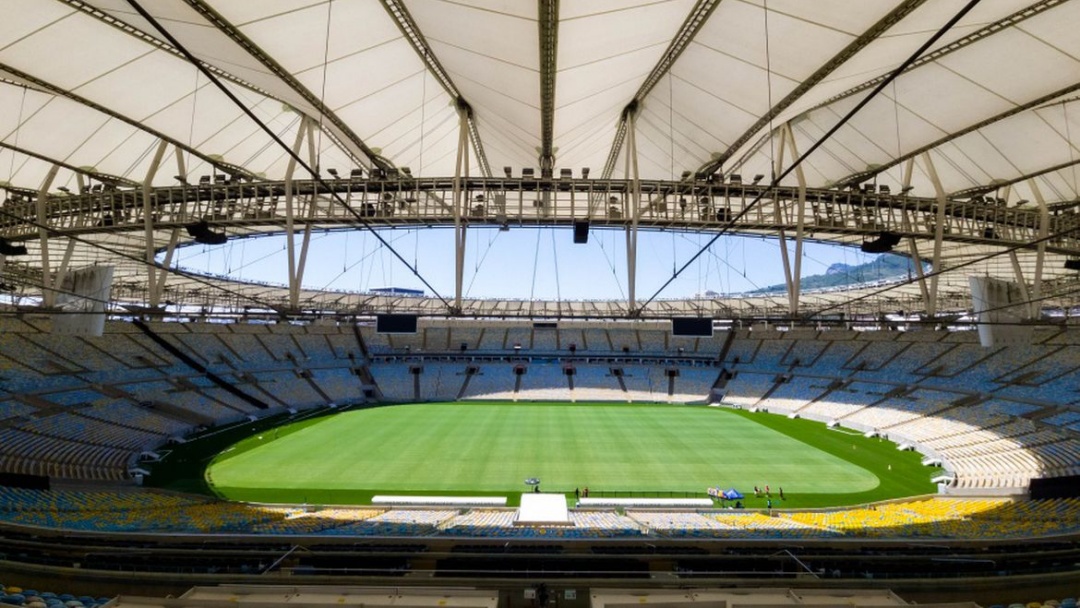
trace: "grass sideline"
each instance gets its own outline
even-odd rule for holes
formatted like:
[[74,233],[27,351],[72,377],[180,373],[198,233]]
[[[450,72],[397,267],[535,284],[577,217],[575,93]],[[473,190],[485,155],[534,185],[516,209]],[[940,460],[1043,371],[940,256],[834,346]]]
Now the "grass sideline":
[[[198,440],[184,445],[186,468],[171,464],[172,454],[151,477],[155,484],[176,489],[212,489],[200,479],[208,461],[214,461],[207,472],[219,496],[238,500],[324,504],[367,504],[374,494],[471,495],[505,495],[516,505],[526,476],[541,476],[544,491],[565,492],[572,501],[574,487],[588,485],[594,494],[616,492],[639,495],[702,494],[707,485],[734,487],[747,494],[747,508],[765,508],[767,497],[753,497],[753,485],[771,484],[773,507],[794,508],[850,505],[934,492],[930,480],[937,471],[921,465],[918,453],[899,451],[889,442],[826,428],[824,424],[767,414],[698,406],[542,403],[456,403],[367,408],[279,427],[243,425],[227,438],[221,433],[201,447]],[[779,501],[776,487],[784,486],[787,500]],[[598,463],[598,454],[615,456]],[[226,448],[242,434],[248,437]]]

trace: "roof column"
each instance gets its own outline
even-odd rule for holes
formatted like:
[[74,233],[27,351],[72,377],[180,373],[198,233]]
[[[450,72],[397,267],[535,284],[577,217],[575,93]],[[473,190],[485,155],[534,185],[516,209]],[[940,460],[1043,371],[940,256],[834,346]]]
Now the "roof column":
[[[151,202],[153,188],[152,184],[169,144],[165,140],[160,140],[141,187],[144,228],[145,251],[147,267],[148,294],[150,301],[154,300],[153,295],[159,291],[156,284],[158,279],[155,267],[155,254],[153,208]],[[150,303],[151,306],[156,306],[156,303]]]
[[[915,266],[915,272],[924,305],[929,306],[930,296],[927,284],[922,259],[914,236],[908,236],[909,251]],[[912,188],[911,183],[913,176],[915,159],[911,158],[906,161],[903,168],[901,193],[905,198],[905,204],[908,195]],[[905,205],[901,213],[904,230],[913,234],[915,230],[913,217],[914,211]]]
[[[783,227],[787,221],[782,216],[780,199],[775,200],[776,223],[780,226],[779,235],[781,255],[788,292],[790,314],[794,316],[798,314],[801,285],[801,265],[803,240],[805,229],[806,181],[801,163],[794,168],[799,186],[797,199],[794,201],[796,225],[794,269],[792,267],[787,248],[786,235]],[[799,158],[799,152],[789,123],[783,123],[780,132],[780,144],[777,157],[777,170],[782,166],[785,148],[789,147],[793,158]]]
[[637,309],[636,294],[636,263],[639,219],[641,207],[641,192],[636,143],[636,105],[635,110],[627,113],[626,151],[625,156],[625,174],[630,183],[627,193],[630,215],[630,223],[626,229],[627,265],[628,305],[628,312],[630,316],[636,316],[641,312]]
[[1032,299],[1015,249],[1009,251],[1009,256],[1013,269],[1017,284],[1020,290],[1021,296],[1028,304],[1029,310],[1033,305]]
[[462,310],[464,265],[467,228],[467,222],[463,217],[468,200],[463,188],[463,179],[468,179],[469,161],[469,124],[467,111],[459,107],[459,134],[455,172],[453,182],[453,214],[455,241],[455,286],[454,301],[452,313],[457,314]]
[[46,207],[48,191],[59,170],[59,166],[54,164],[47,173],[38,190],[36,201],[37,222],[39,233],[43,288],[43,303],[45,307],[52,307],[55,303],[55,294],[53,290],[56,286],[52,279],[49,246],[49,236],[47,226],[48,219]]
[[1028,182],[1034,198],[1038,206],[1039,214],[1038,242],[1036,252],[1036,262],[1032,294],[1033,304],[1032,318],[1038,318],[1038,302],[1042,296],[1042,280],[1047,242],[1049,235],[1050,214],[1046,202],[1036,181],[1033,177]]
[[[299,306],[299,292],[303,279],[311,237],[312,225],[310,220],[314,217],[317,206],[318,196],[313,193],[308,201],[307,212],[304,232],[296,274],[295,283],[295,296],[291,295],[290,307],[296,310]],[[308,163],[317,173],[321,170],[318,165],[318,154],[315,147],[316,140],[314,135],[315,123],[313,119],[306,119],[306,134],[308,143],[309,157]]]
[[932,257],[933,268],[930,283],[929,298],[926,303],[926,315],[932,318],[936,316],[936,309],[939,278],[942,270],[941,258],[947,200],[945,191],[936,171],[929,150],[921,155],[924,166],[935,189],[936,205],[933,259]]
[[152,282],[152,288],[149,295],[149,305],[152,309],[160,306],[168,273],[168,269],[171,265],[174,253],[178,243],[180,234],[180,227],[172,228],[169,242],[165,251],[165,256],[159,269],[150,268],[150,273],[157,272],[157,280]]
[[299,293],[299,278],[297,269],[294,228],[295,211],[294,206],[294,175],[297,163],[297,158],[307,131],[308,117],[301,116],[295,139],[292,148],[293,153],[290,157],[284,177],[285,184],[286,236],[289,294],[289,307],[294,310],[298,307]]

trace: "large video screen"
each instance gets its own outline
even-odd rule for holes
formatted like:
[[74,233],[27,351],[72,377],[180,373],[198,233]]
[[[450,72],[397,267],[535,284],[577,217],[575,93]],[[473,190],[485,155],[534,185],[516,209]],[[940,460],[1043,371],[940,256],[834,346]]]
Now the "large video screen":
[[672,335],[676,336],[693,337],[713,337],[713,322],[711,318],[689,317],[674,317],[672,320]]
[[376,316],[376,332],[382,334],[417,334],[418,316],[414,314],[381,314]]

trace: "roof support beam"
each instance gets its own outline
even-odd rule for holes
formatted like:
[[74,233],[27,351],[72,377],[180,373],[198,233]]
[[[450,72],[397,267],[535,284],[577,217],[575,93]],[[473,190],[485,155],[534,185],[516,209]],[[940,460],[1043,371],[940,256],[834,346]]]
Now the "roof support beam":
[[[1061,4],[1069,0],[1040,0],[1025,8],[954,41],[919,58],[901,72],[904,73],[936,61],[977,41],[999,32]],[[873,78],[834,96],[800,113],[799,116],[805,116],[817,110],[862,92],[872,89],[893,74],[891,72]],[[753,147],[743,154],[735,165],[739,166],[768,140],[769,134],[764,134]],[[737,146],[732,146],[732,152],[736,151]]]
[[182,149],[177,146],[175,150],[175,155],[177,163],[177,172],[176,178],[183,183],[186,182],[187,176],[187,171]]
[[926,312],[928,317],[932,318],[936,316],[936,309],[939,279],[943,270],[942,259],[942,248],[944,236],[945,212],[947,201],[946,194],[937,173],[929,151],[922,154],[924,167],[935,189],[936,201],[936,210],[934,231],[933,266],[930,281],[929,297],[926,303]]
[[[301,119],[292,148],[292,155],[288,163],[284,177],[285,189],[285,215],[289,296],[290,309],[298,309],[301,274],[297,267],[295,244],[295,198],[294,175],[297,164],[297,158],[300,152],[304,139],[308,132],[309,118],[305,116]],[[308,204],[314,204],[314,196],[313,198]]]
[[420,58],[445,91],[454,99],[458,109],[466,114],[468,131],[476,158],[484,177],[493,177],[473,114],[472,108],[458,89],[449,74],[427,44],[426,39],[402,0],[381,0],[384,7]]
[[1034,284],[1032,296],[1033,301],[1032,305],[1034,318],[1038,318],[1038,303],[1042,298],[1043,275],[1047,243],[1050,227],[1050,212],[1036,180],[1030,179],[1029,185],[1038,206],[1039,214],[1039,238],[1036,253],[1036,260],[1034,276]]
[[461,314],[463,301],[465,253],[468,222],[464,218],[468,204],[467,193],[463,187],[463,181],[468,179],[469,164],[468,127],[466,114],[463,110],[459,110],[459,137],[452,189],[453,218],[455,239],[455,286],[454,303],[451,309],[451,314]]
[[158,291],[156,284],[157,278],[157,270],[154,261],[155,254],[154,233],[154,215],[151,201],[152,195],[152,189],[151,185],[160,166],[165,153],[169,146],[168,142],[160,140],[142,185],[142,200],[144,228],[145,251],[147,268],[148,288],[148,293],[153,294]]
[[[189,60],[179,49],[166,42],[134,27],[117,18],[112,14],[80,0],[60,0],[109,25],[144,42],[178,57],[185,61]],[[218,67],[203,61],[199,61],[200,66],[212,73],[218,78],[222,79],[266,97],[281,100],[269,92]],[[324,131],[324,134],[360,164],[364,164],[362,157],[358,156],[348,145],[343,142],[340,134],[332,131]]]
[[48,292],[52,294],[52,304],[49,306],[55,306],[57,294],[59,296],[59,291],[63,286],[71,266],[76,244],[76,240],[68,239],[65,250],[65,252],[55,276],[52,281],[52,291]]
[[727,150],[701,168],[699,172],[710,174],[718,170],[732,155],[785,110],[801,98],[814,87],[868,45],[874,41],[922,5],[927,0],[905,0],[869,28],[797,86],[763,115],[730,145]]
[[[975,42],[1007,29],[1029,18],[1036,16],[1070,0],[1041,0],[998,21],[992,23],[968,35],[954,41],[921,57],[905,70],[904,73],[937,61],[943,57],[968,46]],[[885,74],[866,81],[832,97],[802,113],[807,114],[813,111],[862,92],[871,89],[890,75]]]
[[56,96],[65,98],[95,110],[139,129],[159,139],[165,140],[182,150],[199,158],[224,173],[249,177],[257,177],[253,173],[242,167],[221,161],[201,152],[194,148],[151,128],[144,124],[64,89],[40,79],[6,64],[0,63],[0,72],[5,72],[16,80],[6,78],[0,73],[0,81],[6,80],[17,86],[24,86],[45,91]]
[[630,317],[638,316],[640,312],[637,306],[636,293],[636,271],[637,249],[641,208],[641,185],[640,181],[636,142],[636,114],[631,113],[628,118],[627,144],[625,152],[625,173],[630,181],[627,195],[631,216],[631,222],[626,228],[627,262],[628,304],[627,309]]
[[213,26],[235,43],[300,96],[304,101],[312,106],[328,123],[330,132],[335,134],[345,146],[346,150],[358,160],[367,159],[370,164],[382,169],[389,169],[390,163],[377,154],[363,142],[359,136],[319,98],[257,45],[202,0],[184,0],[187,5],[199,14]]
[[667,74],[678,58],[689,45],[722,0],[698,0],[667,48],[664,53],[645,79],[634,96],[624,109],[620,117],[616,133],[608,157],[601,175],[603,179],[608,179],[613,172],[627,132],[627,119],[629,113],[634,112],[663,76]]
[[[303,281],[312,234],[312,224],[311,220],[315,215],[320,197],[312,196],[308,202],[307,213],[308,220],[305,224],[304,233],[295,277],[297,300],[295,308],[299,306],[299,291],[303,285]],[[307,135],[309,158],[309,163],[316,167],[317,155],[315,144],[314,123],[309,120],[307,126]]]
[[[1022,269],[1018,257],[1016,249],[1009,251],[1009,256],[1013,269],[1016,283],[1021,293],[1021,298],[1027,304],[1028,310],[1028,316],[1033,315],[1036,311],[1032,310],[1033,301]],[[1029,317],[1033,319],[1038,317]]]
[[62,161],[57,160],[36,152],[17,146],[0,141],[0,148],[6,149],[38,159],[71,171],[77,174],[92,178],[105,183],[110,183],[130,187],[137,187],[139,183],[128,178],[112,175],[90,170],[85,167],[78,167]]
[[161,305],[161,299],[164,292],[167,277],[171,266],[174,253],[179,241],[180,232],[180,228],[177,227],[172,229],[169,242],[165,251],[165,256],[159,269],[151,269],[151,272],[157,272],[157,277],[153,283],[154,289],[150,291],[148,305],[152,308],[156,308]]
[[[795,171],[798,183],[798,198],[790,203],[794,203],[796,219],[796,233],[795,238],[794,267],[789,263],[785,231],[782,227],[779,231],[779,236],[782,258],[788,290],[790,314],[794,317],[798,314],[801,288],[801,263],[803,255],[803,241],[805,234],[805,210],[806,204],[807,182],[801,165],[797,165]],[[792,158],[798,158],[799,154],[797,145],[788,122],[781,130],[781,143],[778,156],[778,165],[782,166],[783,150],[790,147]],[[785,222],[780,222],[781,208],[782,203],[777,199],[775,206],[778,223],[782,226]]]
[[559,0],[539,0],[538,5],[539,47],[541,120],[541,141],[539,161],[542,178],[549,178],[553,176],[555,157],[553,141],[557,66],[557,51],[559,8]]
[[885,163],[840,179],[836,184],[858,184],[866,181],[907,160],[923,154],[966,135],[1016,115],[1045,104],[1057,98],[1071,93],[1080,90],[1080,83],[1076,83],[1022,104],[1016,106],[996,115],[984,119],[969,126],[950,133],[930,143],[904,154]]
[[1002,188],[1008,188],[1016,184],[1058,171],[1064,170],[1080,164],[1080,159],[1076,159],[1045,168],[1013,178],[1005,180],[996,180],[990,184],[969,188],[951,193],[949,198],[967,198],[984,195]]
[[43,284],[43,304],[47,307],[52,307],[55,302],[54,282],[51,273],[51,264],[49,246],[49,232],[46,227],[47,215],[47,197],[48,191],[59,170],[59,166],[53,165],[47,173],[39,188],[35,203],[39,237]]
[[[930,297],[924,270],[923,262],[915,238],[909,236],[907,240],[911,257],[915,267],[915,274],[924,306],[930,301]],[[910,191],[910,186],[914,175],[915,159],[911,158],[905,163],[902,172],[902,187],[901,191],[905,194]],[[910,234],[914,233],[914,210],[903,210],[902,215],[902,224],[904,231]]]

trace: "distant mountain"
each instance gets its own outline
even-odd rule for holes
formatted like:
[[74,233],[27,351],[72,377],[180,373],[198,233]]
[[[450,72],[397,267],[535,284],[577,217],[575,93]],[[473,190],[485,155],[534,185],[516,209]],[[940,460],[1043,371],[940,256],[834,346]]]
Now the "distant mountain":
[[849,273],[853,267],[847,264],[841,263],[836,263],[830,266],[829,266],[825,273],[827,275],[831,275]]
[[[801,281],[801,288],[805,291],[849,286],[880,281],[906,279],[915,269],[914,264],[908,257],[891,254],[881,254],[868,263],[853,266],[841,263],[835,263],[828,267],[824,274],[804,276]],[[748,292],[752,294],[769,294],[786,292],[786,287],[783,283]]]

